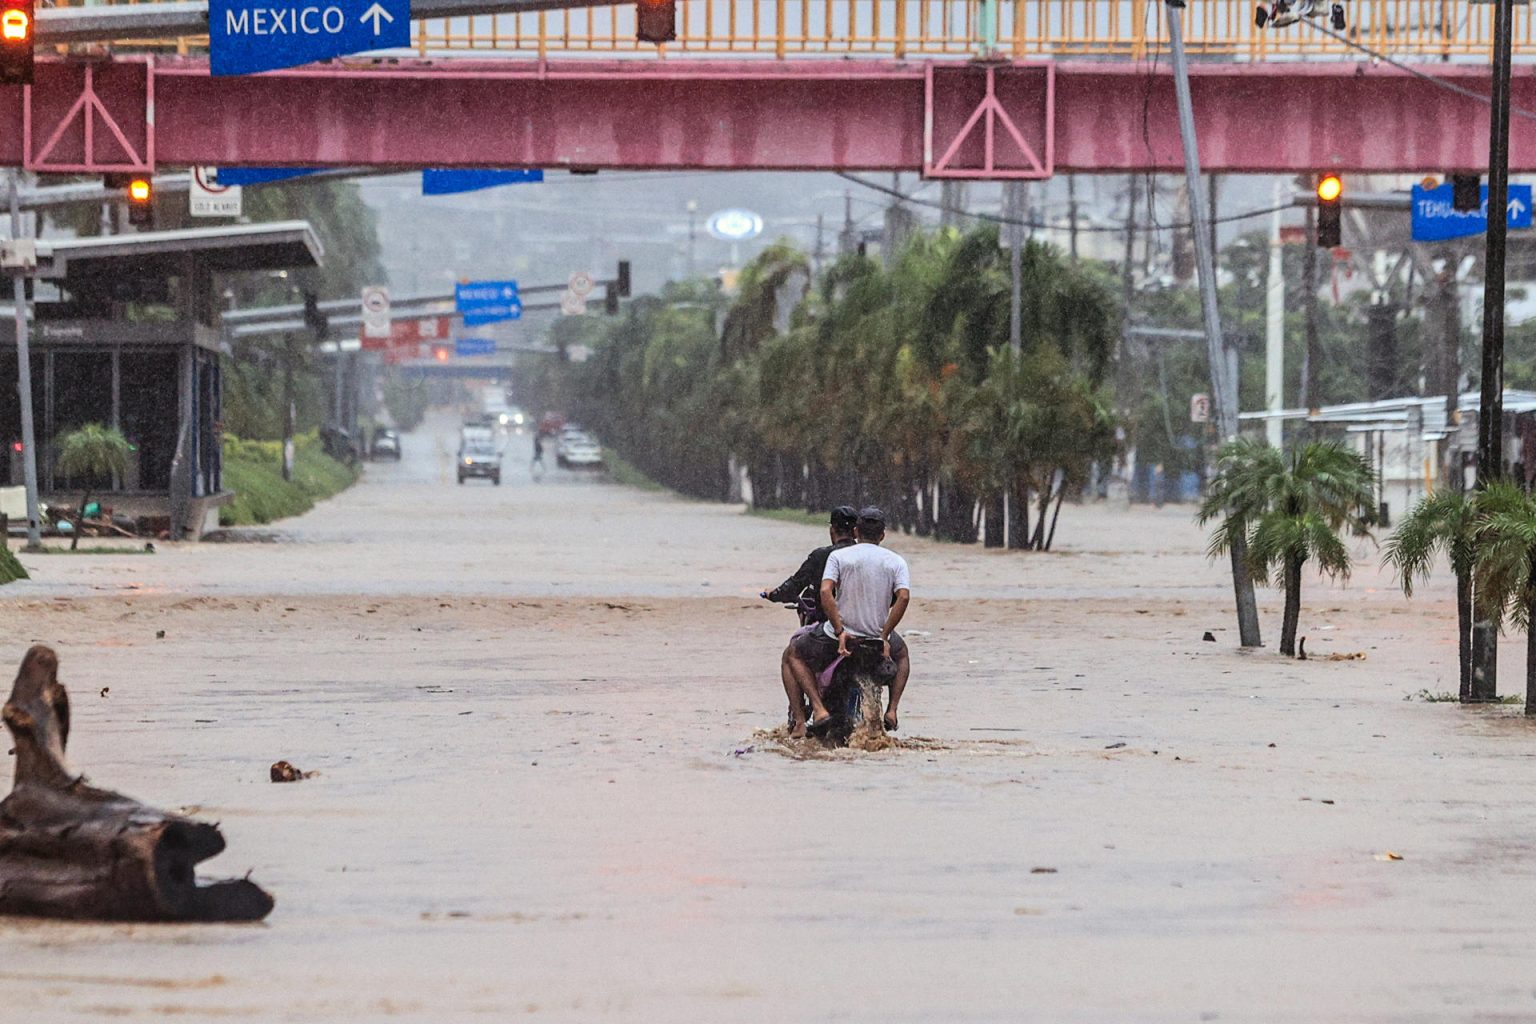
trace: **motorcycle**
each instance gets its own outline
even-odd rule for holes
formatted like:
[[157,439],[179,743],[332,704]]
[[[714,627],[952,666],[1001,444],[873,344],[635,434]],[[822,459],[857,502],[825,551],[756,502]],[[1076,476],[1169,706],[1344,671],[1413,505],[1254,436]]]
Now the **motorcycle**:
[[[847,746],[855,737],[861,744],[886,736],[882,690],[895,678],[895,664],[884,655],[883,642],[878,638],[850,638],[848,655],[839,657],[818,676],[824,704],[830,713],[829,718],[808,728],[808,734],[833,747]],[[807,600],[803,598],[796,604],[785,605],[800,612],[802,625],[806,624]],[[809,703],[802,695],[802,719],[809,720]],[[794,715],[788,714],[788,722],[792,727]]]

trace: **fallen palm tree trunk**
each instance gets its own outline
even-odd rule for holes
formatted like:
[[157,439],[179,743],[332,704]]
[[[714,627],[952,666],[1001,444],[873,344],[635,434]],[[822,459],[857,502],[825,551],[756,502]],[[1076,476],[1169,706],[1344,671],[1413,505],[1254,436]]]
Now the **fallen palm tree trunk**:
[[70,724],[68,695],[57,679],[57,655],[48,647],[34,646],[25,656],[2,717],[13,738],[16,763],[13,791],[0,803],[0,913],[82,919],[148,921],[245,921],[263,919],[273,907],[272,897],[248,879],[199,885],[195,865],[221,852],[226,844],[216,826],[150,808],[120,794],[92,787],[68,768],[64,757]]

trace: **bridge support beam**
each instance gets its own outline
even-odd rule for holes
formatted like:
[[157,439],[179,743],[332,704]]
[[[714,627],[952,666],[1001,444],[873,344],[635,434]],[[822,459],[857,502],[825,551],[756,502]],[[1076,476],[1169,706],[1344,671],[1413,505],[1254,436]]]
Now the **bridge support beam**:
[[[175,58],[95,63],[86,112],[109,112],[116,130],[97,117],[89,150],[79,111],[48,153],[42,152],[80,96],[56,84],[85,80],[81,65],[44,58],[35,88],[0,87],[0,165],[28,165],[40,171],[157,165],[421,166],[668,169],[925,171],[935,176],[1038,177],[1057,172],[1102,173],[1181,168],[1173,83],[1166,69],[1135,63],[974,64],[966,62],[833,61],[415,61],[323,65],[247,77],[211,79],[203,62]],[[1347,171],[1416,172],[1483,166],[1487,150],[1488,107],[1385,65],[1275,63],[1193,66],[1191,78],[1202,165],[1210,173]],[[1487,68],[1437,65],[1428,71],[1487,95]],[[1512,169],[1536,171],[1536,133],[1512,140]],[[1512,103],[1536,109],[1536,77],[1517,78]]]

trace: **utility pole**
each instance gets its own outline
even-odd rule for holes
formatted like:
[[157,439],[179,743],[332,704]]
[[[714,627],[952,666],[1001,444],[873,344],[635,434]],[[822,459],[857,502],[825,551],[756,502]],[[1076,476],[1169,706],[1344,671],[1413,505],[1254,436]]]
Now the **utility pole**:
[[1283,424],[1278,414],[1283,410],[1285,285],[1283,269],[1283,248],[1281,240],[1281,207],[1284,203],[1284,179],[1277,179],[1274,188],[1276,209],[1271,218],[1270,246],[1266,302],[1266,365],[1265,406],[1270,415],[1266,420],[1266,439],[1269,445],[1278,449],[1283,446]]
[[[1206,337],[1213,400],[1219,434],[1223,442],[1236,438],[1238,426],[1237,374],[1229,374],[1227,353],[1223,338],[1217,299],[1213,248],[1206,224],[1199,162],[1182,25],[1185,0],[1166,0],[1171,54],[1197,270]],[[1231,561],[1241,646],[1253,647],[1262,646],[1252,579],[1246,565],[1246,539],[1237,536],[1231,547]]]
[[[1514,0],[1495,0],[1490,129],[1485,272],[1477,482],[1479,490],[1501,477],[1503,452],[1502,412],[1505,312],[1505,265],[1507,230],[1512,22]],[[1492,610],[1474,598],[1472,701],[1496,700],[1497,627],[1487,613]],[[1536,704],[1527,693],[1526,714],[1536,714]]]
[[[13,274],[13,292],[20,414],[23,449],[22,453],[27,521],[27,539],[24,551],[36,551],[41,549],[36,447],[28,329],[28,307],[24,272],[18,267]],[[20,240],[22,232],[19,199],[20,183],[18,170],[9,171],[10,197],[10,232],[12,240]]]
[[294,341],[292,333],[284,334],[283,423],[282,464],[282,478],[286,481],[291,481],[294,457],[295,402],[294,391]]
[[687,277],[692,278],[696,272],[696,241],[697,235],[696,220],[699,204],[697,200],[689,200],[686,206],[688,219]]
[[1078,234],[1078,207],[1076,193],[1075,174],[1066,174],[1068,193],[1069,236],[1069,250],[1070,258],[1073,263],[1078,262],[1079,257]]
[[[1321,406],[1320,397],[1316,383],[1320,360],[1320,341],[1319,312],[1317,294],[1319,286],[1317,270],[1317,223],[1316,210],[1310,207],[1305,210],[1306,224],[1306,242],[1303,260],[1303,278],[1305,326],[1305,343],[1301,373],[1299,405],[1309,410]],[[1310,191],[1315,193],[1317,184],[1314,176],[1309,176]]]
[[1010,254],[1010,278],[1011,282],[1009,340],[1010,348],[1016,359],[1022,355],[1022,250],[1024,230],[1025,182],[1011,179],[1003,184],[1005,215],[1011,221],[1005,226]]

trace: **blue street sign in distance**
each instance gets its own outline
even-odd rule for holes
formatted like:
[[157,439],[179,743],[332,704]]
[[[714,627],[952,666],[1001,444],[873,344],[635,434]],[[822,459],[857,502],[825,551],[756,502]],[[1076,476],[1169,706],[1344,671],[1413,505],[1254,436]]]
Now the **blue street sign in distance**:
[[216,182],[222,186],[251,186],[276,182],[300,177],[316,173],[320,169],[310,168],[248,167],[236,168],[227,168],[221,167],[217,169]]
[[299,65],[354,53],[410,46],[410,0],[209,0],[210,72],[214,75],[240,75]]
[[528,170],[476,170],[424,169],[422,173],[422,195],[446,195],[473,191],[506,184],[527,183],[541,183],[544,179],[544,172],[538,169]]
[[474,356],[493,355],[496,350],[496,343],[494,339],[484,338],[458,338],[455,343],[455,354],[462,357],[467,356]]
[[[1476,211],[1455,211],[1453,201],[1453,186],[1448,183],[1428,190],[1416,185],[1412,191],[1412,240],[1417,241],[1438,241],[1480,234],[1487,231],[1487,185],[1482,188],[1483,207]],[[1510,184],[1506,224],[1512,231],[1532,228],[1532,186],[1527,184]]]
[[516,280],[459,282],[455,287],[456,311],[461,314],[466,325],[481,325],[502,321],[520,319],[522,308]]

